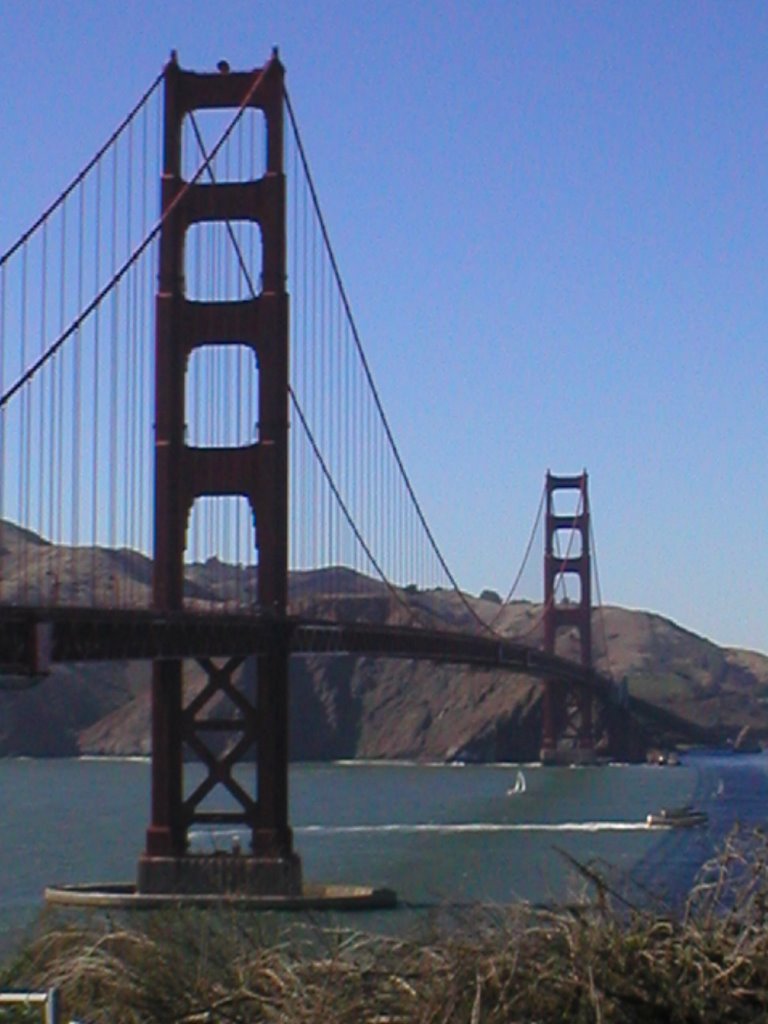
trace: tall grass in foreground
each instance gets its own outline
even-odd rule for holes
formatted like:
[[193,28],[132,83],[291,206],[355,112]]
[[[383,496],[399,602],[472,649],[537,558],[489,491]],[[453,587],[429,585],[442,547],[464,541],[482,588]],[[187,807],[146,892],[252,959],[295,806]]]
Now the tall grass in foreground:
[[39,933],[0,974],[0,987],[60,987],[66,1017],[94,1024],[256,1022],[380,1024],[459,1022],[466,1024],[577,1022],[649,1022],[768,1022],[768,842],[762,833],[731,836],[720,855],[705,866],[683,912],[675,917],[633,907],[588,868],[581,869],[591,888],[591,900],[576,908],[545,912],[528,907],[480,909],[416,939],[381,937],[314,926],[288,929],[257,915],[197,912],[136,915],[126,924],[107,920],[91,926],[44,922]]

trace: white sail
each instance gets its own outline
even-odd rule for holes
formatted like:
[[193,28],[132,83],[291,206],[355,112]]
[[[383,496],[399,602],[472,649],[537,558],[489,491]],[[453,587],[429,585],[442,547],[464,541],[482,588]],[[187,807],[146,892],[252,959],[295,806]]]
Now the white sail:
[[508,795],[514,795],[526,792],[526,781],[524,773],[520,770],[518,770],[516,777],[514,786],[507,790]]

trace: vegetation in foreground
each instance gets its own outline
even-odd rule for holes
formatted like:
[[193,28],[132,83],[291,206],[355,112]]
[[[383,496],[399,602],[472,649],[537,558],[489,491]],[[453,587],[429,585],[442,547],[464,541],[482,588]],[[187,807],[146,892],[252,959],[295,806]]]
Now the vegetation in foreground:
[[315,926],[287,929],[273,918],[189,912],[135,917],[129,926],[111,919],[89,926],[44,922],[39,933],[0,975],[1,988],[60,987],[65,1019],[104,1024],[239,1022],[398,1024],[405,1022],[461,1022],[465,1024],[576,1022],[667,1022],[671,1023],[768,1021],[768,837],[760,833],[731,836],[718,858],[706,865],[684,909],[677,916],[636,908],[587,868],[580,869],[592,887],[590,902],[568,910],[542,911],[527,907],[473,913],[418,938],[377,937]]

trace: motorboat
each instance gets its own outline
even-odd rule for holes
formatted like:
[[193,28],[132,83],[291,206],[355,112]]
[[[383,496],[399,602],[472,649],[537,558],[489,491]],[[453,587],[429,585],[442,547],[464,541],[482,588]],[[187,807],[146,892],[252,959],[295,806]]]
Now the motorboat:
[[647,815],[646,823],[648,827],[657,828],[689,828],[703,826],[708,823],[708,816],[706,812],[694,809],[690,804],[674,809],[663,809],[657,813],[651,813]]

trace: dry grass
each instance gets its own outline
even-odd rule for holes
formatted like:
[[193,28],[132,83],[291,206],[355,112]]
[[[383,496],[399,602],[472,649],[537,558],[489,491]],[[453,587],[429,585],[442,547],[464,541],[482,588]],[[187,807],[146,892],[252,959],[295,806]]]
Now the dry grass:
[[544,912],[525,907],[479,911],[427,937],[402,939],[311,927],[288,930],[260,917],[188,912],[137,917],[128,926],[109,920],[96,927],[49,922],[0,977],[1,987],[60,987],[67,1016],[93,1024],[244,1022],[291,1022],[295,1024],[402,1024],[406,1022],[484,1024],[568,1022],[598,1024],[768,1021],[768,841],[760,833],[730,838],[720,856],[705,867],[682,915],[675,918],[628,906],[586,867],[583,872],[592,885],[593,901],[578,910]]

